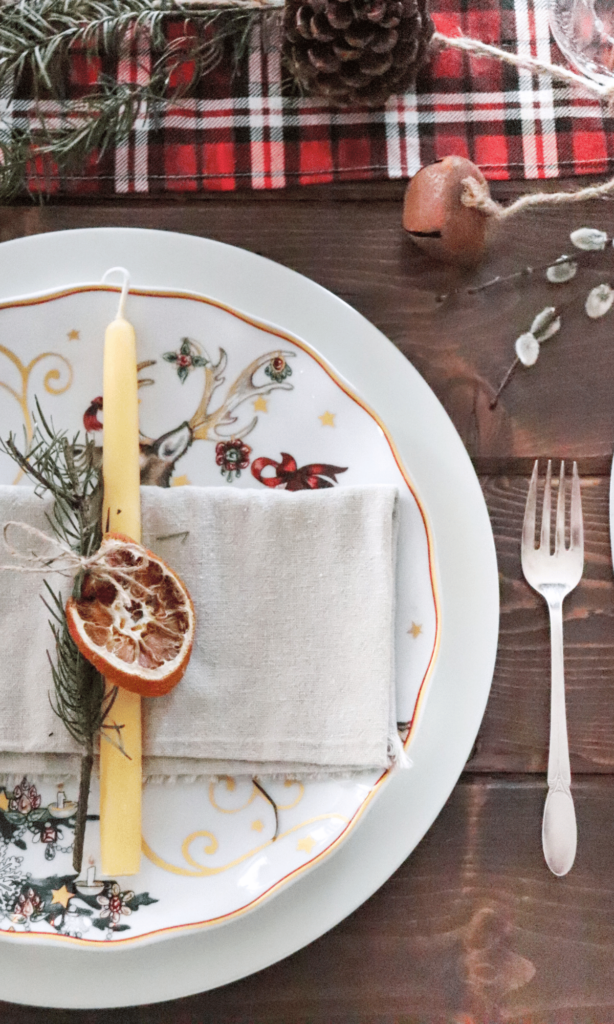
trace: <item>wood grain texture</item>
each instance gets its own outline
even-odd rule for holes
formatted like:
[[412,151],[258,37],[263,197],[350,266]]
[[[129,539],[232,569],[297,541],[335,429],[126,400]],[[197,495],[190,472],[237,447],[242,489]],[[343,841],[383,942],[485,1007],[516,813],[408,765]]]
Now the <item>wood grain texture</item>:
[[578,860],[568,879],[554,879],[542,863],[540,839],[548,722],[549,662],[546,607],[521,578],[518,541],[529,480],[516,477],[482,480],[496,538],[502,585],[502,621],[499,653],[491,697],[473,758],[443,813],[416,852],[376,896],[338,928],[302,952],[260,974],[222,990],[164,1006],[103,1013],[64,1014],[0,1006],[0,1020],[18,1024],[63,1021],[130,1024],[214,1021],[218,1024],[335,1024],[382,1024],[451,1021],[461,1024],[496,1024],[497,1020],[531,1024],[596,1024],[596,1005],[614,1008],[614,844],[614,712],[612,707],[614,588],[609,550],[607,480],[583,479],[583,503],[586,532],[585,580],[565,604],[566,662],[572,761],[580,837]]
[[544,780],[528,782],[511,777],[465,777],[415,853],[374,897],[331,932],[294,956],[252,977],[210,993],[157,1006],[80,1013],[30,1009],[0,1004],[2,1024],[182,1024],[500,1024],[610,1024],[614,1017],[614,795],[611,778],[582,778],[575,787],[580,839],[576,864],[571,875],[559,880],[549,873],[541,856],[540,828]]
[[[255,251],[311,277],[355,306],[403,351],[431,385],[453,419],[478,468],[488,472],[525,468],[536,454],[581,458],[583,471],[603,472],[612,450],[614,434],[614,347],[611,342],[613,312],[599,321],[589,321],[582,306],[590,288],[614,277],[614,252],[611,245],[565,286],[549,284],[542,273],[520,285],[504,285],[473,296],[466,293],[466,286],[543,261],[553,260],[570,249],[569,230],[585,223],[614,233],[614,203],[602,200],[583,205],[581,209],[547,208],[520,215],[501,228],[483,264],[473,272],[460,272],[435,263],[418,251],[400,227],[400,203],[379,200],[360,204],[330,200],[258,202],[249,197],[241,202],[164,203],[99,206],[12,207],[0,210],[0,240],[63,228],[119,225],[162,228],[210,237]],[[488,404],[514,356],[514,339],[529,328],[535,313],[548,305],[564,304],[562,331],[545,347],[535,368],[518,370],[494,412]]]
[[[614,1007],[614,584],[609,547],[607,478],[614,440],[614,313],[594,323],[581,312],[585,295],[594,284],[614,278],[614,249],[595,256],[570,285],[558,289],[541,279],[468,296],[467,285],[569,252],[568,230],[584,223],[614,232],[614,204],[603,201],[578,208],[535,212],[508,223],[478,270],[462,273],[434,264],[416,250],[399,228],[402,183],[369,183],[263,195],[209,196],[190,201],[0,207],[0,240],[67,228],[116,225],[161,228],[211,237],[258,252],[306,274],[346,299],[380,327],[420,370],[452,416],[480,472],[497,546],[502,601],[499,651],[491,696],[473,755],[446,808],[414,854],[372,899],[326,936],[289,959],[235,985],[167,1005],[94,1012],[50,1011],[0,1004],[0,1024],[348,1024],[613,1024]],[[544,866],[540,840],[549,714],[549,638],[546,606],[521,577],[519,541],[530,467],[537,454],[580,460],[587,553],[584,580],[565,604],[566,669],[571,751],[580,838],[576,865],[568,878],[555,879]],[[494,414],[488,409],[489,399],[511,360],[514,340],[544,305],[564,303],[561,335],[546,345],[535,368],[518,371]],[[500,200],[531,187],[557,188],[559,183],[500,183],[492,189]]]
[[[407,186],[406,179],[392,180],[349,181],[303,185],[289,185],[282,189],[242,189],[234,191],[168,192],[153,198],[146,193],[132,193],[121,200],[122,206],[153,207],[176,205],[187,207],[207,204],[230,203],[244,204],[248,202],[264,203],[293,202],[319,203],[325,201],[364,203],[379,201],[400,202]],[[576,175],[565,182],[559,179],[511,180],[496,180],[488,183],[493,198],[502,203],[509,202],[528,192],[557,192],[563,189],[574,191],[586,186],[591,186],[608,176],[588,175]],[[50,196],[45,202],[52,206],[84,207],[117,205],[119,199],[84,195],[65,197]],[[13,200],[13,208],[37,206],[38,200],[23,196]]]

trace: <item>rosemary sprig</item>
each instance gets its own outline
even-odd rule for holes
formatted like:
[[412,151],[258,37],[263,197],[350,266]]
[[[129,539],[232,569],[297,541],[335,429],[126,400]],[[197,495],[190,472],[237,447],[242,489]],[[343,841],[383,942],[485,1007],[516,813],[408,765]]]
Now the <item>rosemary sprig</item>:
[[[12,434],[7,441],[0,441],[0,450],[9,455],[35,484],[37,493],[50,492],[54,498],[53,512],[48,517],[49,525],[55,536],[80,555],[88,556],[98,550],[101,540],[102,479],[96,450],[92,440],[82,444],[77,434],[71,440],[65,432],[57,432],[45,418],[37,401],[37,412],[33,417],[35,428],[30,448],[21,452]],[[117,735],[116,745],[122,750],[120,727],[108,725],[106,721],[115,700],[117,689],[107,690],[104,678],[80,653],[68,631],[62,597],[45,582],[47,596],[45,603],[50,613],[50,625],[55,642],[55,664],[50,656],[54,695],[50,698],[51,706],[70,734],[83,749],[72,867],[81,872],[88,800],[97,735],[109,738],[103,730],[114,729]],[[82,579],[82,573],[75,580],[73,592],[79,598]]]
[[[125,142],[138,118],[154,117],[164,101],[175,101],[188,94],[198,80],[217,66],[230,40],[235,69],[248,47],[250,33],[256,19],[267,19],[261,9],[275,5],[275,0],[261,0],[261,7],[255,7],[252,0],[229,0],[212,7],[188,8],[178,0],[4,0],[0,22],[0,94],[8,99],[23,82],[32,94],[36,116],[20,117],[17,111],[0,126],[0,199],[8,200],[24,188],[29,170],[36,160],[35,186],[42,196],[52,176],[68,172],[83,164],[93,152],[100,157],[108,148]],[[88,94],[77,100],[65,99],[66,68],[72,52],[80,47],[95,56],[117,57],[136,41],[140,33],[146,36],[153,63],[144,81],[137,83],[117,82],[102,71]],[[178,21],[182,30],[171,39],[166,36],[165,25],[170,17]],[[60,104],[60,116],[47,114],[43,101],[51,98]]]

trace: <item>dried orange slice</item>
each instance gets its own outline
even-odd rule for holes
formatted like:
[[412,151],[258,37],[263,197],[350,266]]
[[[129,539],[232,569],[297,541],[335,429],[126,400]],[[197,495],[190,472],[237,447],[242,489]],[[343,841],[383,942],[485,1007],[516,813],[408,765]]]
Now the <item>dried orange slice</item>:
[[187,589],[177,575],[155,554],[120,533],[106,534],[93,564],[86,572],[78,601],[72,596],[66,604],[66,617],[70,634],[81,652],[111,683],[145,696],[159,696],[165,694],[179,682],[185,672],[192,649],[195,625],[194,609]]

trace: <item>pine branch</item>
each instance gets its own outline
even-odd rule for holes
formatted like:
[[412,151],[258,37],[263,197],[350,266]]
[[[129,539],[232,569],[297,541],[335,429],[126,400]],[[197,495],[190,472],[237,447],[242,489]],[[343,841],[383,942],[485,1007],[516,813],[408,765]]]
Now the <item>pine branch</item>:
[[[70,440],[65,432],[56,432],[52,424],[47,421],[37,401],[34,436],[29,451],[20,451],[12,434],[7,441],[0,441],[0,450],[9,455],[34,482],[38,493],[49,492],[54,496],[53,512],[48,517],[49,525],[55,536],[81,555],[90,555],[99,548],[101,540],[102,479],[93,442],[81,443],[77,434]],[[103,676],[83,656],[70,636],[66,620],[62,595],[55,592],[45,580],[47,595],[43,600],[50,614],[49,622],[55,642],[55,661],[49,656],[54,693],[50,700],[51,706],[77,744],[83,748],[78,806],[73,853],[73,866],[77,873],[81,871],[88,800],[96,739],[103,729],[116,697],[117,689],[108,690]],[[82,578],[77,576],[72,593],[79,598]],[[117,745],[121,748],[121,733]]]
[[[51,179],[82,165],[93,152],[101,157],[107,149],[126,141],[138,117],[153,116],[164,102],[174,102],[189,94],[199,79],[216,68],[230,42],[235,70],[247,49],[251,30],[268,5],[275,7],[279,0],[232,0],[194,9],[172,0],[4,0],[0,22],[0,95],[11,95],[22,81],[32,90],[35,115],[7,121],[0,135],[0,199],[8,200],[24,188],[32,164],[36,160],[36,180],[40,194],[48,190]],[[65,100],[66,69],[72,52],[81,47],[93,55],[116,57],[136,42],[140,33],[146,34],[153,63],[145,83],[121,83],[102,73],[88,95],[76,100]],[[164,27],[169,18],[181,19],[181,34],[167,40]],[[49,118],[42,101],[50,98],[60,105],[60,117]]]
[[40,0],[10,0],[2,5],[2,17],[0,21],[0,88],[7,83],[16,84],[26,75],[30,76],[36,96],[43,88],[58,97],[58,80],[53,71],[73,49],[86,48],[96,55],[116,55],[129,35],[146,28],[156,49],[164,46],[163,21],[169,14],[184,15],[180,5],[169,0]]

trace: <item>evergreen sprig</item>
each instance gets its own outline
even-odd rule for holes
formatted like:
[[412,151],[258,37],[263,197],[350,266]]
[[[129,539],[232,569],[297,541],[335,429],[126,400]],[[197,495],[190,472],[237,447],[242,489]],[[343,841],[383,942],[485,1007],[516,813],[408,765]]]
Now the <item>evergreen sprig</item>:
[[[78,434],[71,438],[64,432],[57,432],[46,419],[37,402],[33,440],[25,451],[19,450],[13,435],[0,443],[0,450],[9,455],[33,482],[37,493],[50,492],[54,498],[53,511],[46,517],[54,535],[79,555],[88,556],[98,550],[101,540],[102,483],[98,451],[91,440],[82,444]],[[108,690],[103,676],[81,654],[69,633],[61,594],[56,592],[44,580],[47,593],[46,605],[50,613],[50,625],[55,642],[55,661],[50,657],[54,693],[50,700],[52,708],[70,734],[83,749],[81,764],[78,805],[73,852],[73,866],[76,872],[81,871],[88,801],[96,740],[99,735],[109,738],[104,730],[114,729],[117,735],[116,745],[122,750],[120,728],[105,723],[117,695],[116,687]],[[73,593],[79,598],[82,578],[80,573],[75,579]]]
[[[0,127],[0,199],[8,200],[24,187],[30,166],[36,161],[35,182],[42,196],[51,177],[80,167],[92,153],[102,154],[110,147],[126,141],[138,117],[153,116],[163,102],[173,102],[189,94],[196,82],[219,63],[230,40],[235,68],[246,51],[253,23],[264,16],[253,0],[229,0],[214,7],[189,8],[178,0],[3,0],[0,19],[0,95],[9,99],[22,83],[32,95],[36,116],[21,117],[16,113]],[[102,71],[87,95],[73,101],[66,98],[67,70],[71,53],[80,48],[96,56],[117,57],[136,41],[139,33],[146,33],[153,64],[143,83],[119,83]],[[170,17],[180,24],[180,32],[168,39],[164,27]],[[51,99],[60,105],[60,117],[47,113],[44,101]]]
[[25,474],[31,478],[38,493],[49,491],[55,500],[49,524],[55,535],[73,550],[86,557],[97,550],[101,542],[102,481],[100,459],[93,441],[81,442],[78,433],[71,440],[66,431],[57,431],[45,417],[37,400],[36,411],[33,415],[34,429],[32,440],[23,453],[17,446],[14,435],[10,435],[8,441],[0,441],[0,450],[11,457]]

